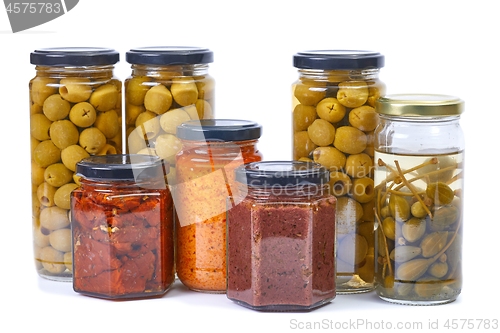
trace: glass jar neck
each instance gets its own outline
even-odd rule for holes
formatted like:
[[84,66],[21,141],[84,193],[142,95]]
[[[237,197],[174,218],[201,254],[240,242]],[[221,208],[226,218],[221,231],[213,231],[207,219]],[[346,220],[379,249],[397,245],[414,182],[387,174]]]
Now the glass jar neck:
[[399,115],[397,116],[393,115],[379,114],[381,121],[389,122],[402,123],[411,123],[411,125],[416,125],[421,124],[427,126],[431,124],[437,124],[452,125],[459,122],[460,118],[460,115],[433,116],[409,116]]
[[110,79],[113,77],[114,65],[105,65],[101,66],[36,66],[35,69],[37,73],[37,76],[42,77],[63,78],[70,77],[72,78],[77,77],[97,79]]
[[113,192],[130,192],[143,191],[144,189],[155,190],[162,190],[167,188],[166,180],[160,179],[153,179],[132,181],[118,180],[111,180],[113,181],[105,180],[95,180],[82,177],[80,180],[80,186],[83,191]]
[[234,151],[238,153],[242,151],[249,152],[256,151],[256,145],[258,140],[231,141],[199,141],[181,140],[184,150],[194,150],[207,153],[226,152]]
[[159,77],[159,78],[168,76],[169,77],[178,77],[189,76],[187,77],[207,75],[209,66],[208,64],[199,64],[177,65],[147,65],[131,64],[132,76],[138,76]]
[[298,71],[300,78],[304,79],[317,80],[324,80],[328,82],[338,82],[352,80],[361,80],[378,79],[379,73],[378,67],[373,69],[353,70],[334,70],[312,69],[299,69]]
[[328,193],[327,184],[321,185],[295,185],[285,186],[277,185],[266,187],[254,187],[250,184],[247,186],[243,184],[239,184],[240,193],[246,193],[247,197],[259,201],[269,201],[273,202],[280,201],[289,201],[306,202],[319,199]]

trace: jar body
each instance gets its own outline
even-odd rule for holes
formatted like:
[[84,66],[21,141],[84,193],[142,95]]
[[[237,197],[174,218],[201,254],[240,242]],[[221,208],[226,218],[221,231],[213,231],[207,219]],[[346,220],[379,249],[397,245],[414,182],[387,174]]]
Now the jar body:
[[36,76],[29,82],[30,98],[30,108],[32,208],[35,265],[40,276],[51,280],[71,281],[72,272],[69,211],[70,212],[70,192],[78,186],[74,173],[76,164],[80,159],[92,155],[116,154],[122,152],[121,99],[121,82],[113,74],[114,66],[105,65],[101,66],[70,67],[60,66],[36,66]]
[[385,94],[385,85],[379,78],[379,69],[355,70],[327,70],[299,69],[299,79],[292,85],[293,95],[293,159],[298,160],[312,160],[330,169],[331,173],[329,192],[337,198],[337,294],[366,292],[374,289],[374,230],[373,153],[373,132],[377,124],[377,116],[374,108],[376,99]]
[[128,153],[136,153],[156,155],[170,163],[171,169],[168,180],[175,183],[175,155],[181,150],[181,144],[176,135],[176,127],[187,120],[213,119],[215,103],[215,80],[208,73],[208,64],[162,65],[150,65],[132,64],[132,75],[125,80],[125,101],[126,147]]
[[459,123],[459,116],[435,117],[410,117],[381,115],[380,122],[375,133],[375,152],[376,168],[375,172],[377,229],[377,259],[376,264],[377,294],[384,300],[396,303],[414,305],[429,305],[449,303],[455,300],[461,292],[462,282],[463,192],[464,152],[464,138]]
[[233,191],[235,182],[233,172],[235,168],[244,164],[262,160],[262,155],[256,148],[257,140],[226,142],[195,142],[182,140],[183,148],[177,156],[177,181],[174,192],[174,200],[176,207],[176,267],[177,275],[181,282],[192,290],[213,293],[226,293],[226,199]]
[[174,263],[174,238],[173,203],[171,195],[163,180],[163,188],[149,184],[137,184],[129,182],[97,182],[82,179],[81,186],[72,192],[71,203],[73,250],[73,289],[81,294],[103,298],[116,299],[140,298],[164,295],[175,280]]
[[316,193],[304,191],[295,187],[281,192],[278,186],[268,190],[254,189],[250,185],[247,196],[236,193],[233,200],[239,203],[228,210],[227,224],[228,258],[227,297],[238,304],[255,310],[268,311],[286,311],[311,310],[329,302],[336,297],[335,286],[335,211],[336,203],[334,197],[315,188]]

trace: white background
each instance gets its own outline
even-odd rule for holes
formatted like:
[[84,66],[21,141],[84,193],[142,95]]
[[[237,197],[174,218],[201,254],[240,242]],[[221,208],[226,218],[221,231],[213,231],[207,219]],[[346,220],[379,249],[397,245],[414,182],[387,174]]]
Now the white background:
[[[30,30],[12,34],[5,10],[0,10],[0,110],[2,126],[0,131],[1,173],[0,299],[3,309],[0,315],[0,332],[18,332],[31,327],[37,332],[83,331],[110,332],[154,331],[159,332],[277,332],[300,331],[293,323],[322,322],[324,332],[342,325],[337,331],[362,332],[391,325],[394,330],[398,322],[428,328],[429,323],[439,321],[440,329],[447,319],[473,319],[500,320],[500,314],[496,305],[499,296],[498,249],[500,233],[498,207],[498,169],[499,89],[500,69],[499,42],[500,22],[494,1],[383,1],[330,0],[244,1],[152,0],[130,1],[80,0],[79,4],[64,16]],[[412,307],[389,304],[378,299],[374,293],[336,297],[332,304],[309,313],[260,313],[235,305],[223,295],[208,295],[191,292],[177,284],[161,299],[115,302],[91,298],[74,293],[71,284],[46,281],[38,277],[33,264],[30,207],[28,82],[35,74],[34,66],[30,64],[29,53],[38,48],[66,46],[98,46],[114,48],[121,52],[121,60],[115,72],[122,81],[129,75],[130,67],[125,60],[125,52],[134,46],[179,45],[207,47],[214,51],[215,61],[209,68],[216,81],[216,117],[248,119],[260,122],[264,130],[259,146],[266,159],[291,159],[291,85],[298,73],[292,64],[293,53],[309,49],[361,49],[381,52],[387,59],[379,77],[387,84],[388,93],[424,92],[457,95],[466,101],[466,110],[461,121],[466,137],[464,272],[464,289],[457,301],[447,305],[431,307]],[[407,326],[402,332],[418,331]]]

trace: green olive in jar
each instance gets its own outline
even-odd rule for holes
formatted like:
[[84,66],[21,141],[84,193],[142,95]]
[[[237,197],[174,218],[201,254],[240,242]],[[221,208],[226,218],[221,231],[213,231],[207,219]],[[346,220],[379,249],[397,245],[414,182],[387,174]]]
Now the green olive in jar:
[[349,154],[358,154],[363,152],[367,146],[367,138],[365,133],[356,128],[348,126],[337,127],[335,134],[335,138],[333,144],[333,146],[344,153]]
[[331,123],[336,123],[341,121],[344,117],[346,113],[346,107],[340,103],[337,99],[332,97],[328,97],[320,101],[316,107],[317,114],[320,118],[325,120]]
[[337,100],[343,105],[350,108],[354,108],[362,106],[367,100],[369,95],[368,86],[365,81],[348,81],[339,83],[339,89],[337,93]]
[[293,111],[293,128],[295,132],[304,131],[310,126],[317,117],[316,110],[315,106],[309,106],[301,104],[297,104]]
[[317,119],[308,127],[307,132],[310,139],[318,146],[322,146],[322,147],[331,145],[335,137],[335,127],[329,122],[325,120],[321,119]]
[[294,95],[301,104],[310,106],[314,106],[320,102],[326,95],[326,84],[322,83],[318,83],[309,81],[306,81],[296,85],[294,91]]

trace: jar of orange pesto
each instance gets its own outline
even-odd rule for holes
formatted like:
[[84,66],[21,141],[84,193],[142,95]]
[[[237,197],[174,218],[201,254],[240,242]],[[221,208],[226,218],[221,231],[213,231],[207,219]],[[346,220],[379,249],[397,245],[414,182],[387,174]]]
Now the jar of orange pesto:
[[203,120],[186,122],[177,127],[177,137],[181,140],[182,148],[176,157],[177,175],[177,184],[171,187],[177,212],[176,225],[176,266],[178,279],[191,290],[213,293],[226,293],[226,199],[232,195],[232,189],[236,186],[233,169],[244,164],[262,160],[262,156],[256,146],[263,128],[255,122],[243,120],[221,119],[205,119]]

